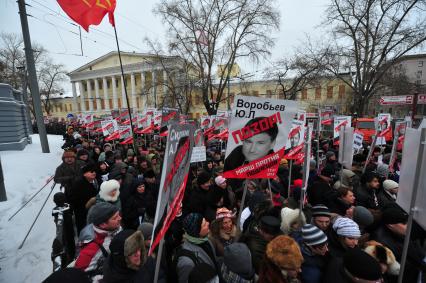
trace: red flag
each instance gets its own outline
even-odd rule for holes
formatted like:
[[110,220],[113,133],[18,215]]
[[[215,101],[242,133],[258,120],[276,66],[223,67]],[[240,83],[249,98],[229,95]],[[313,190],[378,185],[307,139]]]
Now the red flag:
[[90,25],[99,25],[106,14],[108,14],[111,25],[115,26],[114,16],[114,12],[116,5],[116,0],[57,0],[57,1],[66,14],[73,20],[80,25],[87,31]]

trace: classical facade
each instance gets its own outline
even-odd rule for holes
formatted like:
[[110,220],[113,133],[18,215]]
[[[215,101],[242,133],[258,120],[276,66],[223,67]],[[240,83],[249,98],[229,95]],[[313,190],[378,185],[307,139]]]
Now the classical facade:
[[181,67],[181,58],[138,53],[122,52],[121,55],[123,64],[124,76],[122,76],[117,52],[111,52],[69,73],[72,86],[73,99],[72,108],[72,112],[91,112],[99,114],[109,112],[113,109],[127,108],[127,102],[125,94],[125,89],[127,90],[129,106],[134,109],[141,109],[148,105],[154,107],[167,96],[167,88],[165,86],[173,70],[178,71]]
[[[69,98],[55,98],[52,102],[51,116],[56,117],[66,117],[67,113],[74,113],[89,112],[100,115],[108,113],[112,110],[126,108],[127,104],[125,97],[124,86],[126,84],[130,107],[141,112],[147,107],[161,107],[166,104],[172,107],[176,107],[176,102],[170,93],[169,82],[185,73],[187,67],[180,58],[147,54],[122,52],[123,69],[125,74],[122,78],[117,52],[111,52],[90,62],[68,74],[71,80],[73,97]],[[318,80],[316,85],[308,86],[295,95],[302,108],[312,112],[319,107],[330,106],[334,108],[338,114],[348,113],[353,100],[351,89],[340,80],[324,78]],[[232,81],[222,97],[218,108],[222,110],[228,109],[228,103],[232,107],[235,96],[239,94],[270,98],[284,99],[282,88],[278,81],[269,79],[270,80],[236,80]],[[196,118],[207,114],[200,90],[195,88],[191,93],[188,113],[190,117]],[[216,94],[212,100],[217,101]],[[291,83],[286,80],[285,85]],[[229,101],[227,98],[229,90]]]

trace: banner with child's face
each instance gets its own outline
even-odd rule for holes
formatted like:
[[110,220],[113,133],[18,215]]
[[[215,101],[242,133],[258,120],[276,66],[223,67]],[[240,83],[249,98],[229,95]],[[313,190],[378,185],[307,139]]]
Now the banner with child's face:
[[225,157],[224,174],[224,178],[273,178],[276,174],[280,160],[282,159],[293,119],[297,111],[297,102],[293,101],[264,98],[245,96],[237,96],[233,108],[230,121],[228,143]]

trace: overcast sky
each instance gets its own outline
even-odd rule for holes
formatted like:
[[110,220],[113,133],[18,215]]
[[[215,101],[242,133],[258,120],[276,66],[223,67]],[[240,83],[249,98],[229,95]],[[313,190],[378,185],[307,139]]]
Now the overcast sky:
[[[79,35],[79,30],[65,14],[55,0],[26,0],[27,5],[27,13],[34,17],[29,17],[31,40],[41,44],[47,49],[54,60],[65,65],[67,71],[71,71],[88,62],[104,54],[116,49],[113,30],[106,17],[99,26],[91,26],[88,34],[82,29],[84,56],[81,56]],[[304,39],[306,34],[315,38],[321,35],[322,31],[316,27],[321,23],[323,12],[330,0],[277,0],[277,5],[281,14],[281,26],[279,32],[273,35],[276,40],[276,44],[272,51],[272,58],[264,60],[260,66],[245,62],[241,62],[243,73],[252,73],[262,68],[271,66],[270,62],[292,53],[293,49]],[[159,18],[151,12],[158,0],[117,0],[117,6],[115,14],[117,31],[120,41],[120,48],[124,51],[149,52],[148,48],[144,45],[143,38],[148,37],[166,43],[165,29]],[[0,31],[4,32],[22,34],[16,0],[0,0]],[[66,87],[68,93],[70,89],[69,83]]]

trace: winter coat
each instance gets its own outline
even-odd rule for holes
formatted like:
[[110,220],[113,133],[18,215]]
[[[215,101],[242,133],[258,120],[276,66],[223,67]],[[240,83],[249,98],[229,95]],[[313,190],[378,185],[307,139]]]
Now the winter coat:
[[[416,282],[416,279],[420,270],[424,272],[426,271],[426,264],[423,260],[425,257],[425,253],[423,249],[419,246],[417,242],[409,241],[408,252],[403,282]],[[393,253],[397,261],[401,262],[402,253],[404,241],[404,237],[399,236],[390,231],[386,226],[382,225],[371,234],[371,239],[379,242],[389,248]]]
[[312,186],[308,187],[307,192],[309,203],[313,206],[321,204],[328,206],[329,206],[329,204],[335,197],[336,192],[335,191],[330,185],[330,184],[323,180],[319,178],[314,182]]
[[233,224],[233,228],[230,234],[224,232],[221,228],[222,221],[220,220],[214,220],[210,225],[210,233],[209,238],[216,251],[216,255],[219,257],[223,257],[224,255],[224,249],[226,246],[238,241],[239,236],[239,232],[235,224]]
[[[185,240],[182,245],[182,249],[189,250],[187,251],[193,252],[197,259],[201,262],[203,262],[209,265],[214,269],[217,270],[216,264],[216,255],[214,251],[214,247],[210,241],[208,241],[200,245],[193,244],[187,240]],[[188,257],[184,256],[180,256],[177,261],[177,265],[178,283],[187,283],[190,274],[192,270],[195,266],[195,263]],[[205,249],[210,249],[211,252],[213,256],[212,258],[205,250]]]
[[74,183],[70,191],[69,201],[74,211],[77,230],[79,233],[86,225],[87,211],[86,207],[86,203],[92,198],[96,196],[99,190],[96,179],[93,183],[89,183],[83,176]]
[[396,197],[395,199],[387,192],[383,189],[382,190],[381,189],[377,195],[378,200],[380,208],[383,208],[391,204],[394,204],[396,201]]
[[188,213],[199,213],[210,222],[215,219],[216,210],[214,192],[212,187],[208,190],[204,190],[196,186],[191,193],[189,197],[188,204]]
[[308,247],[303,243],[300,247],[304,260],[301,267],[302,271],[301,276],[302,282],[307,283],[318,283],[322,282],[322,278],[326,270],[328,260],[328,256],[321,256],[313,254]]
[[64,162],[56,168],[54,179],[55,182],[61,184],[65,189],[66,196],[68,197],[69,191],[71,188],[73,183],[76,179],[77,177],[81,175],[81,168],[86,164],[80,160],[76,160],[73,164],[69,165]]
[[79,237],[78,244],[81,247],[79,255],[76,260],[74,267],[82,270],[88,273],[92,276],[102,274],[103,265],[107,255],[104,253],[109,253],[109,246],[112,239],[117,233],[121,231],[121,228],[113,231],[106,231],[101,229],[97,227],[92,224],[89,224],[82,230]]
[[355,196],[356,198],[357,205],[362,206],[363,206],[368,209],[378,209],[379,205],[376,191],[373,189],[367,188],[365,185],[360,187],[357,191]]

